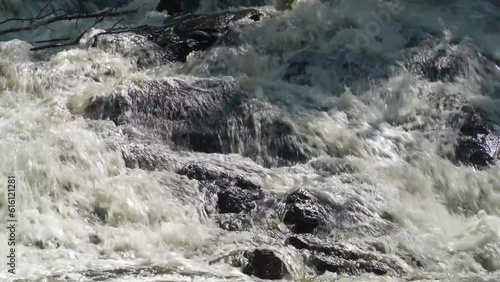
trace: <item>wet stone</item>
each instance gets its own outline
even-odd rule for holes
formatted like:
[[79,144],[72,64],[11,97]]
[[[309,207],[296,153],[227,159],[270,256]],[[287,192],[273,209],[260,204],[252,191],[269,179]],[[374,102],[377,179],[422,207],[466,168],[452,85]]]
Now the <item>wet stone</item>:
[[440,81],[447,82],[452,82],[456,81],[458,77],[462,76],[471,71],[479,75],[485,75],[485,69],[469,63],[472,61],[478,61],[486,64],[485,58],[472,47],[465,45],[454,45],[446,44],[429,39],[422,43],[406,50],[402,52],[402,56],[405,67],[412,72],[432,82]]
[[494,129],[492,125],[480,111],[477,107],[471,106],[465,106],[462,111],[459,123],[462,123],[459,132],[459,134],[455,151],[455,161],[461,164],[472,166],[478,169],[485,169],[494,163],[500,150],[500,134]]
[[200,78],[187,80],[169,78],[169,79],[131,83],[121,86],[121,90],[92,99],[87,107],[85,116],[92,119],[109,119],[119,126],[130,126],[153,139],[160,139],[173,150],[187,150],[208,153],[236,153],[249,157],[265,166],[280,166],[306,162],[310,158],[320,153],[318,142],[310,136],[289,116],[276,106],[249,98],[247,93],[242,92],[233,82],[220,79],[204,79]]
[[287,196],[284,201],[285,203],[285,208],[283,222],[288,225],[291,231],[295,233],[311,233],[317,228],[325,223],[325,211],[318,201],[316,197],[306,190],[302,189],[293,192]]
[[189,178],[199,180],[200,190],[205,194],[209,201],[208,202],[214,204],[219,214],[234,213],[246,213],[256,208],[258,201],[264,198],[264,194],[258,186],[240,175],[236,175],[212,168],[208,168],[201,165],[193,164],[188,164],[178,171],[179,174],[188,176]]
[[272,250],[264,249],[258,249],[251,252],[246,252],[245,256],[248,260],[247,264],[243,269],[243,273],[248,275],[252,275],[262,279],[267,279],[271,280],[282,279],[288,273],[286,267],[284,263]]
[[262,195],[260,191],[254,192],[242,189],[238,187],[232,187],[230,186],[225,188],[217,193],[217,208],[220,213],[233,213],[248,212],[256,207],[255,201],[262,199]]

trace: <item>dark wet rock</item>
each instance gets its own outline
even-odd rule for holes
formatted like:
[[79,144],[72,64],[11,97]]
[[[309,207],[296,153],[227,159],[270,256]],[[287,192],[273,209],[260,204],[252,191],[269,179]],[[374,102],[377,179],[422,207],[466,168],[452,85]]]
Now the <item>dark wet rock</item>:
[[239,153],[267,166],[286,165],[306,161],[320,152],[317,142],[300,129],[284,111],[267,103],[248,98],[246,94],[240,91],[233,82],[215,79],[194,79],[184,80],[179,78],[126,84],[122,90],[107,96],[99,97],[92,100],[86,110],[86,116],[93,119],[108,119],[119,125],[131,125],[162,140],[176,150],[189,150],[207,153]]
[[120,54],[125,57],[134,59],[138,67],[145,67],[153,65],[160,65],[172,61],[172,58],[157,44],[148,39],[146,36],[132,32],[122,32],[120,33],[104,33],[96,35],[89,43],[91,47],[98,48],[107,52],[116,53]]
[[394,224],[382,218],[377,214],[369,209],[354,197],[347,194],[338,195],[341,197],[335,199],[324,193],[314,190],[299,189],[290,191],[284,198],[283,203],[282,218],[284,223],[289,227],[291,231],[297,234],[311,233],[318,234],[341,234],[346,237],[370,234],[373,236],[380,236],[396,228]]
[[277,255],[275,251],[268,249],[256,249],[254,250],[235,250],[228,253],[209,262],[209,264],[219,263],[223,262],[232,265],[230,266],[241,268],[245,274],[263,279],[273,280],[285,278],[288,274],[288,270],[286,265],[282,259]]
[[108,210],[104,208],[100,207],[96,205],[94,208],[94,213],[97,218],[102,222],[106,222],[108,219]]
[[[117,52],[127,57],[136,58],[139,67],[145,67],[151,65],[163,64],[176,61],[185,62],[188,55],[194,51],[202,51],[207,49],[214,45],[220,38],[230,31],[230,24],[235,21],[247,18],[256,21],[260,20],[261,13],[257,10],[253,9],[245,9],[243,10],[203,15],[190,15],[169,19],[164,26],[156,27],[149,26],[132,28],[128,30],[102,33],[94,36],[93,40],[90,41],[90,46],[100,48],[107,51]],[[178,9],[174,1],[168,6],[174,11]]]
[[200,184],[200,188],[209,199],[215,205],[216,209],[220,214],[248,212],[256,207],[256,202],[264,198],[264,195],[259,186],[241,176],[229,174],[221,170],[217,170],[213,168],[208,168],[195,164],[189,164],[177,172],[190,178],[198,180]]
[[270,279],[268,280],[282,279],[288,273],[286,267],[284,263],[272,250],[264,249],[258,249],[251,252],[246,252],[245,256],[248,260],[247,264],[243,269],[243,273],[250,275],[255,276],[262,279]]
[[284,244],[290,245],[301,251],[307,264],[314,268],[317,273],[321,274],[327,271],[340,274],[345,273],[351,275],[359,275],[363,273],[373,273],[379,275],[384,275],[389,273],[392,275],[398,275],[402,273],[402,268],[396,262],[384,257],[363,251],[351,245],[334,241],[328,238],[322,238],[309,235],[298,235],[289,237]]
[[481,113],[477,107],[471,106],[465,106],[462,110],[462,112],[457,122],[461,124],[457,144],[455,151],[455,161],[456,161],[462,164],[472,166],[478,169],[485,169],[495,162],[496,159],[500,150],[500,135],[494,128],[491,121],[488,121],[485,116]]
[[360,82],[370,78],[380,78],[386,76],[387,66],[380,60],[373,59],[361,53],[355,53],[346,49],[332,51],[327,53],[313,50],[304,50],[291,57],[288,61],[288,66],[282,78],[294,84],[317,86],[332,91],[338,94],[343,92],[345,86],[356,87]]
[[194,51],[200,51],[205,50],[212,46],[230,30],[229,25],[232,22],[246,18],[256,21],[260,20],[260,12],[253,9],[247,9],[234,12],[226,12],[221,14],[211,15],[205,15],[183,21],[179,24],[169,29],[159,31],[160,36],[156,37],[154,40],[159,46],[170,51],[173,55],[173,60],[184,62],[189,54]]
[[292,232],[297,233],[310,233],[320,226],[325,224],[326,220],[325,218],[326,212],[315,196],[305,189],[300,189],[286,196],[285,201],[285,208],[283,222],[288,225]]
[[255,202],[263,198],[263,194],[258,191],[252,191],[241,189],[240,187],[236,187],[229,184],[218,184],[222,188],[217,194],[217,208],[220,213],[234,213],[247,212],[255,208],[256,204]]

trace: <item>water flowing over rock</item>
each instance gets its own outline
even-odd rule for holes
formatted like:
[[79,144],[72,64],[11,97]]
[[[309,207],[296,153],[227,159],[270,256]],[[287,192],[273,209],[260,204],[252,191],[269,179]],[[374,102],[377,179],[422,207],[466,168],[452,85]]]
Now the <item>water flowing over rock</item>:
[[461,125],[457,144],[455,154],[456,161],[462,164],[474,166],[479,169],[485,169],[494,163],[498,156],[498,153],[500,149],[500,134],[492,126],[491,121],[487,121],[485,117],[474,107],[464,106],[462,116],[457,118],[457,119],[461,120],[462,125]]
[[[0,170],[6,189],[0,191],[0,218],[16,218],[15,244],[16,274],[0,271],[0,281],[271,281],[500,281],[500,183],[498,158],[500,149],[500,6],[493,0],[408,1],[254,0],[111,1],[107,0],[0,0],[0,133]],[[3,227],[0,237],[11,238],[13,233]]]
[[218,212],[222,214],[229,213],[235,213],[248,212],[256,206],[255,202],[263,198],[263,195],[260,187],[239,175],[230,175],[223,171],[219,171],[216,169],[208,169],[200,164],[189,164],[183,168],[177,173],[188,176],[191,179],[195,179],[199,181],[201,190],[205,192],[209,201],[215,197],[216,197],[216,208]]
[[315,197],[307,191],[303,190],[293,192],[285,198],[285,202],[284,223],[290,226],[291,230],[295,233],[311,233],[318,227],[325,224],[325,213],[324,208],[320,205]]
[[286,243],[303,252],[304,256],[310,265],[319,273],[323,273],[327,271],[339,274],[346,273],[352,275],[358,275],[366,272],[378,275],[384,275],[390,272],[394,275],[398,275],[402,274],[402,268],[396,263],[373,254],[364,252],[353,246],[336,242],[332,242],[327,238],[317,238],[306,235],[288,237]]
[[92,42],[92,47],[96,47],[107,50],[114,50],[128,57],[136,57],[139,66],[144,66],[161,64],[178,61],[185,62],[188,55],[195,51],[202,51],[211,47],[229,31],[232,22],[244,19],[250,19],[257,22],[260,18],[261,14],[258,10],[252,9],[246,9],[235,12],[226,12],[207,15],[189,15],[168,21],[165,26],[157,27],[138,27],[123,31],[97,34]]
[[87,109],[87,116],[96,119],[109,119],[118,125],[130,123],[138,126],[161,138],[177,147],[205,153],[241,153],[260,161],[266,165],[280,165],[296,162],[303,162],[315,154],[314,142],[297,130],[293,122],[281,111],[271,105],[251,99],[244,93],[238,90],[232,82],[212,79],[199,79],[192,81],[184,81],[180,79],[170,79],[171,80],[154,81],[126,86],[125,95],[118,93],[94,99]]

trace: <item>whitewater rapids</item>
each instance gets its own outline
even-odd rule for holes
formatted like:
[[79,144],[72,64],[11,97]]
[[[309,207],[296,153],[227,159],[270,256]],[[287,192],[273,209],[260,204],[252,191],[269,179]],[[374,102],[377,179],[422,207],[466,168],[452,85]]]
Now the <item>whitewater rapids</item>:
[[[238,268],[216,260],[232,251],[260,247],[272,248],[281,257],[289,272],[284,280],[319,281],[500,281],[500,165],[494,164],[483,170],[449,161],[441,152],[451,145],[442,141],[449,136],[444,120],[453,110],[435,106],[437,100],[449,98],[474,102],[493,122],[500,123],[500,6],[493,0],[417,1],[339,0],[335,1],[294,0],[289,9],[271,1],[257,8],[263,13],[260,21],[240,20],[231,27],[239,34],[237,46],[216,45],[206,51],[190,53],[185,61],[144,67],[138,66],[137,60],[113,49],[91,47],[92,34],[83,37],[79,45],[60,50],[30,51],[35,41],[58,38],[75,29],[74,22],[59,22],[32,32],[4,35],[0,46],[0,187],[11,174],[17,178],[17,272],[14,277],[5,272],[8,231],[0,227],[0,280],[5,281],[184,281],[255,281]],[[124,84],[165,79],[175,85],[192,84],[204,79],[216,79],[238,87],[253,98],[275,105],[300,126],[300,133],[307,133],[319,152],[307,161],[284,166],[266,165],[264,155],[253,159],[240,154],[182,151],[132,126],[121,126],[109,120],[89,119],[84,113],[91,99],[125,91]],[[314,275],[296,251],[283,243],[290,232],[279,218],[263,216],[252,229],[235,232],[221,229],[207,211],[197,182],[175,173],[174,169],[191,161],[237,172],[257,182],[267,194],[282,195],[297,187],[320,191],[340,203],[356,202],[375,217],[362,222],[363,232],[348,229],[331,230],[332,235],[356,246],[370,246],[401,264],[405,274],[399,277],[366,273],[358,276],[329,273]],[[433,80],[417,74],[401,61],[398,69],[386,67],[421,34],[427,34],[439,44],[468,59],[463,66],[468,70],[454,80]],[[326,72],[323,56],[311,67],[309,81],[285,79],[290,60],[306,49],[323,55],[341,48],[364,54],[371,63],[357,62],[359,67],[351,73],[340,73],[334,66]],[[153,170],[129,166],[123,149],[146,145],[145,139],[149,146],[165,156],[171,166]],[[37,1],[0,1],[0,21],[10,17],[36,14]],[[170,15],[154,11],[158,1],[151,1],[139,15],[128,18],[122,25],[162,24]],[[236,10],[228,1],[206,1],[199,8],[199,14],[222,9]],[[3,186],[0,190],[0,216],[2,224],[7,220],[7,191]],[[424,267],[414,267],[403,261],[402,254],[416,258]],[[375,15],[384,13],[383,23],[371,30]],[[471,48],[484,54],[485,62],[471,55]],[[105,222],[98,219],[103,208],[107,213]],[[488,75],[475,72],[476,66],[487,71]],[[142,1],[133,1],[128,7],[140,6]],[[368,31],[365,41],[356,36]],[[392,227],[382,228],[388,219]],[[103,28],[115,22],[103,22]]]

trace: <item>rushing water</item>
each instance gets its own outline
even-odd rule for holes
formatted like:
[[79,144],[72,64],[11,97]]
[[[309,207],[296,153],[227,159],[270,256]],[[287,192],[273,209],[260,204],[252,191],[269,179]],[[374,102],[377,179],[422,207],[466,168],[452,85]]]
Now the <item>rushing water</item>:
[[[451,110],[434,106],[437,99],[458,97],[478,104],[491,120],[500,122],[500,7],[495,0],[406,1],[360,0],[295,0],[287,10],[282,2],[259,7],[264,14],[259,22],[243,20],[231,27],[240,33],[238,46],[219,46],[188,56],[187,62],[140,68],[132,58],[106,48],[87,48],[90,35],[83,38],[80,45],[60,50],[30,51],[30,42],[62,37],[75,29],[75,22],[59,22],[32,32],[5,35],[0,45],[0,182],[15,174],[17,181],[17,273],[14,277],[5,272],[7,245],[5,228],[0,228],[1,280],[88,281],[110,277],[110,281],[249,281],[255,280],[226,263],[209,263],[233,250],[267,246],[277,251],[284,260],[290,274],[287,279],[358,281],[428,281],[439,279],[453,281],[500,281],[500,166],[494,165],[485,170],[454,164],[443,156],[444,140],[449,133],[443,121]],[[261,183],[264,190],[280,195],[298,187],[320,190],[339,202],[348,204],[354,200],[376,215],[389,215],[396,226],[380,232],[380,216],[369,220],[361,233],[350,236],[348,225],[333,231],[345,241],[360,246],[375,245],[397,261],[402,252],[417,257],[425,267],[417,268],[406,265],[403,278],[365,274],[360,276],[312,275],[297,253],[283,244],[288,229],[276,218],[261,219],[250,231],[232,232],[221,230],[204,210],[204,199],[195,182],[176,174],[170,169],[150,171],[126,166],[119,144],[140,146],[141,139],[131,140],[124,132],[131,129],[106,121],[91,120],[81,115],[90,98],[119,90],[125,83],[165,77],[186,83],[202,78],[222,78],[258,98],[278,105],[301,124],[320,145],[322,153],[308,162],[291,166],[267,168],[237,154],[210,154],[171,150],[158,141],[158,150],[174,163],[199,162],[236,171]],[[452,81],[433,81],[413,73],[404,65],[397,69],[386,67],[420,34],[429,34],[438,43],[467,58],[464,75]],[[288,59],[304,49],[326,53],[345,47],[368,61],[359,61],[357,71],[311,68],[310,85],[298,85],[283,79]],[[0,1],[0,19],[33,15],[40,6],[38,1]],[[161,24],[169,15],[154,11],[157,1],[142,7],[141,15],[128,17],[122,24]],[[228,8],[232,1],[205,1],[199,12]],[[1,188],[0,216],[3,224],[7,216],[6,190]],[[106,207],[108,219],[104,224],[95,218],[96,207]],[[481,60],[471,53],[478,49],[488,60]],[[373,25],[374,15],[382,15],[381,24]],[[16,24],[10,22],[0,26],[3,30]],[[477,68],[488,70],[488,75],[481,75]],[[142,1],[134,1],[129,7],[142,5]],[[365,38],[359,40],[359,30],[364,30]],[[350,88],[342,87],[341,81],[348,81]]]

